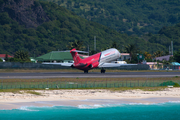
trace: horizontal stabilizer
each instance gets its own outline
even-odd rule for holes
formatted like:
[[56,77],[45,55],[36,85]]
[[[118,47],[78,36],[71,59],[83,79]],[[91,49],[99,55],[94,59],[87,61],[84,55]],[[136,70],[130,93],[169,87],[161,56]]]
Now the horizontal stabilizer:
[[67,66],[68,67],[69,65],[69,67],[74,63],[52,63],[44,62],[41,64],[49,64],[54,65]]
[[85,53],[89,53],[87,51],[83,51],[75,50],[70,51],[72,52],[76,52]]
[[111,63],[105,63],[98,66],[98,67],[103,68],[107,68],[116,67],[125,66],[134,65],[138,65],[136,64],[125,64]]

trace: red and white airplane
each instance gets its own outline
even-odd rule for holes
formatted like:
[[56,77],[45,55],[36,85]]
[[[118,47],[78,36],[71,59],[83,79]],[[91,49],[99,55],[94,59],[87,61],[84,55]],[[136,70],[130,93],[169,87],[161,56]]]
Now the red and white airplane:
[[116,60],[119,58],[120,58],[121,55],[118,50],[114,48],[108,49],[104,51],[98,53],[83,59],[81,59],[78,53],[79,52],[84,52],[82,51],[76,50],[75,48],[70,51],[70,52],[73,58],[74,62],[75,63],[42,63],[45,64],[58,64],[62,66],[71,66],[71,67],[79,69],[84,71],[84,73],[88,73],[88,70],[92,69],[97,67],[102,68],[101,71],[101,73],[105,73],[105,69],[103,68],[112,67],[118,67],[122,65],[128,65],[130,64],[125,64],[109,63],[110,62]]

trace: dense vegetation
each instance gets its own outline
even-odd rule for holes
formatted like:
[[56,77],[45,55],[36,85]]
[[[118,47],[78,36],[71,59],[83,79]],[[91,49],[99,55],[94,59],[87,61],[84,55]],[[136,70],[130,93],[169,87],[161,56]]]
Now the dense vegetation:
[[[22,50],[26,52],[29,52],[30,56],[38,56],[46,53],[51,51],[60,50],[65,50],[69,49],[73,42],[79,41],[83,46],[83,50],[88,50],[87,46],[89,46],[91,53],[95,53],[94,48],[94,36],[96,36],[97,44],[96,42],[98,52],[102,50],[106,49],[110,47],[114,47],[120,50],[120,52],[127,52],[126,46],[131,45],[135,45],[139,52],[145,54],[146,58],[149,59],[153,56],[152,54],[159,50],[160,51],[168,51],[169,46],[172,39],[174,42],[174,47],[177,52],[179,45],[180,34],[179,31],[180,24],[170,27],[164,27],[155,35],[150,33],[139,37],[135,35],[128,36],[127,34],[116,31],[98,23],[90,21],[80,17],[73,12],[69,11],[65,8],[51,2],[35,1],[31,1],[30,5],[22,5],[22,0],[0,0],[0,7],[3,11],[0,11],[0,53],[4,53],[13,54],[17,51]],[[21,15],[26,16],[31,13],[37,16],[42,16],[36,19],[31,16],[27,17],[26,21],[19,17]],[[44,15],[37,14],[39,9]],[[16,14],[10,14],[15,11],[19,13]],[[22,11],[22,7],[24,7],[24,11]],[[13,6],[16,5],[16,7]]]
[[180,8],[180,4],[179,0],[40,0],[43,1],[49,1],[54,2],[66,8],[71,11],[75,12],[78,15],[88,20],[97,22],[104,25],[114,29],[118,31],[121,31],[130,35],[132,34],[141,35],[145,33],[158,33],[159,30],[164,26],[171,26],[179,22],[180,22],[180,13],[179,15]]
[[[142,38],[149,41],[151,43],[155,43],[160,44],[166,47],[166,51],[168,51],[169,46],[171,45],[171,41],[173,41],[173,47],[175,51],[179,50],[180,48],[180,23],[179,23],[174,26],[167,27],[163,27],[158,33],[159,34],[151,34],[143,35]],[[154,50],[149,50],[149,52],[151,52]]]
[[[0,12],[0,49],[1,53],[13,54],[17,51],[21,49],[22,50],[27,51],[32,55],[36,54],[36,55],[41,55],[53,50],[63,50],[68,49],[67,45],[71,42],[78,40],[82,41],[87,51],[87,47],[89,44],[90,50],[93,50],[94,44],[93,45],[94,40],[93,40],[96,35],[97,43],[97,51],[102,51],[100,50],[111,46],[112,42],[116,42],[119,46],[119,50],[123,51],[125,46],[126,45],[135,43],[139,49],[144,50],[154,49],[155,52],[158,49],[165,49],[165,47],[157,43],[158,48],[152,44],[139,38],[136,36],[129,36],[125,34],[122,34],[114,30],[107,27],[94,22],[88,21],[78,16],[64,8],[59,6],[54,3],[43,2],[39,2],[35,1],[29,8],[25,8],[26,11],[36,9],[36,6],[41,6],[46,13],[50,21],[42,23],[42,24],[35,28],[31,28],[25,27],[26,25],[21,24],[15,20],[11,18],[11,14],[8,14],[8,11]],[[2,5],[11,10],[13,9],[9,7],[9,4],[4,3],[0,5]]]

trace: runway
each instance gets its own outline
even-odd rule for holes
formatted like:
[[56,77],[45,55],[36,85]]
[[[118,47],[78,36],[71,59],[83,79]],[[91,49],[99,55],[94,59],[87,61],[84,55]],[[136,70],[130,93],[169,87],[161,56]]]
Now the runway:
[[150,78],[161,77],[176,77],[176,76],[180,77],[180,72],[108,72],[104,73],[94,72],[87,73],[79,72],[45,72],[43,73],[0,73],[0,79],[16,79],[14,78],[21,79],[37,79],[54,78],[126,78],[133,77],[131,78],[142,77]]

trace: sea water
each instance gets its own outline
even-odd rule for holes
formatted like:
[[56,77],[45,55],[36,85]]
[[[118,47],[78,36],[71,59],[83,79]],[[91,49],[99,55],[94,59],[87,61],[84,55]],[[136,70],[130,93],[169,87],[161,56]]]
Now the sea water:
[[70,106],[63,106],[43,107],[32,107],[34,106],[29,107],[25,107],[25,106],[18,109],[6,110],[0,110],[0,120],[52,120],[180,120],[180,103],[179,101],[175,102],[171,101],[173,102],[160,103],[152,104],[130,103],[126,104],[105,104],[85,105],[80,105],[76,107]]

